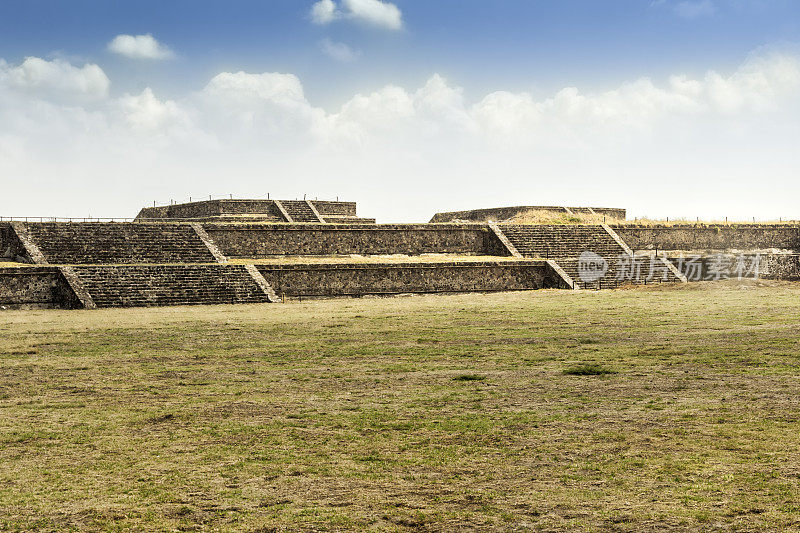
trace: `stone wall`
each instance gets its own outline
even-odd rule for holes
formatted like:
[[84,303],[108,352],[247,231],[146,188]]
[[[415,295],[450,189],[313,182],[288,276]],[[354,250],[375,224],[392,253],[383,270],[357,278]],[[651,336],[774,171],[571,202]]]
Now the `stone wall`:
[[[179,219],[199,219],[229,215],[266,215],[274,217],[279,220],[283,220],[283,216],[273,200],[253,199],[217,199],[178,204],[166,206],[149,207],[141,209],[136,219],[162,219],[166,218]],[[348,217],[356,217],[356,202],[320,201],[313,201],[314,206],[323,217],[326,215]]]
[[475,224],[455,225],[451,224],[441,225],[420,224],[416,225],[363,225],[359,226],[330,224],[325,225],[313,224],[274,225],[218,224],[207,223],[203,226],[225,256],[232,257],[264,257],[280,255],[357,255],[442,253],[482,255],[487,253],[488,226]]
[[9,223],[0,223],[0,260],[13,261],[26,256],[26,252],[22,244]]
[[108,265],[74,266],[73,270],[97,307],[128,307],[209,304],[265,303],[269,301],[268,296],[248,271],[245,265],[187,265]]
[[217,261],[192,226],[185,223],[110,223],[88,222],[84,223],[24,223],[33,244],[37,246],[48,263],[57,264],[197,263]]
[[[464,220],[476,222],[496,221],[502,221],[507,220],[519,214],[534,210],[551,212],[561,214],[567,214],[567,209],[583,213],[588,212],[588,208],[556,206],[513,206],[461,211],[436,213],[429,222],[434,223],[444,223],[456,220]],[[603,215],[624,220],[626,216],[626,210],[618,208],[609,208],[593,207],[594,212],[599,215]]]
[[70,287],[57,267],[11,267],[9,268],[0,268],[0,307],[28,309],[47,308],[77,308],[81,306]]
[[152,207],[142,208],[136,217],[137,220],[148,219],[161,219],[169,217],[169,208],[172,206],[158,206]]
[[526,290],[554,287],[564,287],[563,281],[545,261],[481,261],[481,262],[350,264],[256,265],[259,270],[278,295],[297,296],[357,296],[371,294],[382,294],[497,291]]
[[789,250],[800,250],[800,226],[785,224],[747,224],[731,225],[719,224],[713,225],[636,226],[632,225],[618,225],[612,226],[619,236],[634,250],[750,250],[775,248]]
[[356,202],[321,201],[312,201],[319,214],[324,217],[327,215],[351,216],[353,217],[357,216],[356,211]]
[[707,281],[734,278],[760,278],[782,280],[800,280],[800,254],[748,253],[746,254],[712,254],[699,256],[685,255],[670,255],[669,260],[691,281]]
[[175,219],[197,219],[227,215],[245,215],[250,214],[259,215],[270,215],[280,219],[283,218],[275,203],[271,200],[227,199],[202,201],[142,209],[136,219],[170,218]]
[[800,254],[762,254],[759,265],[760,275],[768,279],[791,280],[800,280]]

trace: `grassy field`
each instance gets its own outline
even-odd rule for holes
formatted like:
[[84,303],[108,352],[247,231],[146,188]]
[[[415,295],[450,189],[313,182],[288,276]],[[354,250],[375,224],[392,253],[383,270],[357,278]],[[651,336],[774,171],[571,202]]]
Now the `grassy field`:
[[0,530],[298,530],[607,529],[641,531],[671,529],[797,529],[800,523],[800,284],[732,282],[598,292],[538,291],[519,293],[323,301],[277,305],[86,311],[7,311],[0,314]]

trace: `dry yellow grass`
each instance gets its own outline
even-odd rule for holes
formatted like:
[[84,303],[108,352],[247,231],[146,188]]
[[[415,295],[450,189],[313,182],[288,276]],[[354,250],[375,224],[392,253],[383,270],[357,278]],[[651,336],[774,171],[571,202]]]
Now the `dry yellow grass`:
[[741,221],[731,220],[714,220],[692,219],[662,219],[636,218],[618,222],[620,224],[627,224],[649,226],[671,226],[690,225],[694,226],[699,225],[755,225],[768,224],[799,225],[800,221],[780,219],[772,220],[745,220]]
[[619,219],[607,216],[577,213],[571,214],[565,212],[560,213],[544,210],[528,210],[501,222],[507,224],[600,224],[604,223],[611,224],[616,224],[620,222]]
[[408,263],[463,262],[498,261],[517,261],[521,259],[508,256],[459,255],[441,254],[401,255],[360,255],[338,256],[280,256],[254,259],[248,258],[239,259],[235,258],[228,260],[232,264],[310,264],[333,263],[337,264],[348,263],[362,264],[385,263],[391,263],[395,264]]
[[655,226],[703,225],[722,224],[734,225],[763,224],[778,224],[795,225],[800,224],[799,220],[785,220],[781,219],[771,220],[745,220],[741,221],[729,220],[710,220],[677,218],[663,219],[640,218],[628,219],[622,219],[596,214],[576,213],[572,214],[541,210],[530,210],[498,222],[502,224],[600,224],[619,225],[628,224],[632,225]]

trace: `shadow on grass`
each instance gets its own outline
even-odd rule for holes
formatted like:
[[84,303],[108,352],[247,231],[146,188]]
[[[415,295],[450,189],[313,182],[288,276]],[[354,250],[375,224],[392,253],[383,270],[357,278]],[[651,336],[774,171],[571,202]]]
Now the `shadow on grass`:
[[577,365],[568,368],[563,371],[563,374],[568,375],[584,376],[613,374],[617,373],[616,371],[606,368],[599,364],[595,363],[585,363]]

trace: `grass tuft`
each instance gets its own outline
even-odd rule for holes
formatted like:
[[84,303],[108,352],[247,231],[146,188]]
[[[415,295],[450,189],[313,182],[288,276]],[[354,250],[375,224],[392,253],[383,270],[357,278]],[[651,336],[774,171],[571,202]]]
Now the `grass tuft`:
[[455,381],[482,381],[486,379],[486,376],[474,374],[463,374],[457,376],[452,379]]

